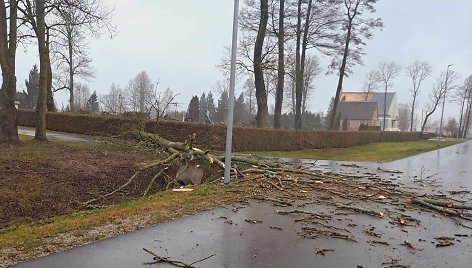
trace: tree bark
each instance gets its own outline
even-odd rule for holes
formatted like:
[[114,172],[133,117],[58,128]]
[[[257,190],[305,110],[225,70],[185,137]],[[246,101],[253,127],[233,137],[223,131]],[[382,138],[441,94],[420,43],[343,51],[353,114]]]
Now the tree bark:
[[416,101],[416,93],[413,97],[411,112],[410,121],[410,132],[414,131],[413,130],[414,120],[415,107]]
[[46,25],[45,35],[46,41],[47,61],[48,66],[47,87],[47,110],[53,112],[57,111],[56,110],[53,94],[52,87],[52,79],[53,81],[52,72],[52,67],[50,55],[50,40],[49,27],[48,29]]
[[267,94],[265,86],[263,74],[262,57],[262,53],[267,26],[268,20],[268,0],[261,0],[260,7],[261,14],[259,27],[258,34],[256,40],[254,52],[254,70],[255,80],[256,96],[258,108],[256,118],[256,126],[259,128],[263,128],[267,127],[268,111],[267,98]]
[[281,129],[281,118],[283,98],[284,89],[285,73],[285,66],[284,62],[285,58],[285,29],[284,25],[285,11],[285,0],[280,0],[279,21],[278,46],[278,65],[277,84],[275,105],[274,118],[274,129]]
[[349,46],[351,38],[352,30],[352,19],[350,18],[348,22],[347,33],[345,42],[345,46],[343,54],[343,58],[339,73],[339,77],[338,82],[332,113],[330,127],[331,130],[335,130],[337,109],[341,92],[342,91],[343,81],[345,74],[346,67],[349,50]]
[[9,11],[9,23],[9,40],[7,36],[7,19],[5,2],[0,3],[0,61],[2,72],[2,85],[0,93],[0,143],[5,142],[18,142],[17,117],[15,104],[16,92],[16,68],[15,64],[17,41],[17,1],[12,1]]
[[70,95],[69,106],[71,112],[75,112],[76,110],[75,104],[74,101],[74,84],[73,57],[73,49],[72,38],[71,33],[68,33],[68,54],[69,60],[68,64],[69,70],[69,91]]
[[464,127],[463,138],[467,138],[467,136],[470,124],[470,119],[472,112],[472,105],[469,104],[468,107],[467,119],[465,123],[463,129]]
[[48,55],[46,46],[45,19],[45,0],[36,0],[36,5],[37,23],[38,31],[37,35],[38,43],[38,47],[40,59],[40,76],[39,91],[38,102],[35,113],[36,117],[36,123],[35,140],[43,141],[47,139],[46,136],[46,114],[47,102],[48,80]]
[[309,0],[305,23],[303,38],[301,49],[302,50],[301,55],[299,73],[297,76],[296,87],[296,103],[295,126],[295,130],[302,130],[302,113],[305,111],[302,111],[302,107],[304,87],[304,78],[306,58],[306,53],[308,41],[309,28],[310,24],[311,9],[312,5],[312,0]]
[[302,0],[298,1],[297,15],[296,46],[296,52],[295,75],[295,116],[294,129],[299,129],[299,121],[301,123],[301,115],[299,112],[301,105],[301,90],[302,92],[301,86],[299,82],[300,78],[299,79],[300,73],[300,62],[301,54],[300,56],[301,42],[301,20],[302,12],[301,8],[302,4]]

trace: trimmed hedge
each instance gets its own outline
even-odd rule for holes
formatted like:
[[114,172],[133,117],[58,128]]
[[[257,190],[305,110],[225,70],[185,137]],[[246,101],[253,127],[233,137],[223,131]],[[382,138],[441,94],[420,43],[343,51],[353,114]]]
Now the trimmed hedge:
[[[420,140],[420,133],[414,132],[374,132],[370,131],[362,132],[316,131],[300,131],[265,129],[235,127],[233,134],[233,150],[238,151],[276,151],[310,149],[331,148],[344,148],[376,142],[391,142]],[[226,125],[210,125],[198,123],[171,121],[142,121],[126,118],[107,116],[73,114],[63,113],[47,113],[47,128],[50,130],[81,134],[116,135],[133,125],[144,124],[144,129],[151,133],[157,133],[167,139],[174,141],[183,141],[189,138],[193,133],[197,134],[195,143],[204,148],[214,150],[224,150],[226,135]],[[18,110],[18,120],[20,126],[35,127],[34,111],[28,110]]]

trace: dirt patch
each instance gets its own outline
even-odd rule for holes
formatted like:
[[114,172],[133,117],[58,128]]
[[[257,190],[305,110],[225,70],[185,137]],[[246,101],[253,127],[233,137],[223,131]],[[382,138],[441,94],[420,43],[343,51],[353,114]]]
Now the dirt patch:
[[[0,212],[0,229],[10,226],[67,214],[85,209],[81,203],[118,187],[128,180],[141,165],[152,161],[151,157],[141,154],[121,152],[110,150],[104,146],[88,145],[73,146],[60,142],[37,143],[32,141],[27,141],[15,146],[0,145]],[[117,194],[98,203],[97,206],[121,203],[140,196],[146,188],[154,170],[146,171],[121,193]],[[153,187],[153,192],[161,190],[166,186],[163,181],[158,183]],[[169,173],[177,172],[170,168]]]

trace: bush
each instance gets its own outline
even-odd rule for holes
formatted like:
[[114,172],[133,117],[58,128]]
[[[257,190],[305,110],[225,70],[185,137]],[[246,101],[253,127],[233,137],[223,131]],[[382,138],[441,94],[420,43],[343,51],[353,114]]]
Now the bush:
[[[158,134],[167,139],[174,141],[183,141],[188,139],[192,134],[196,132],[196,144],[203,148],[211,150],[224,150],[226,137],[226,125],[211,125],[198,123],[162,120],[158,122],[147,120],[141,120],[111,116],[85,115],[62,113],[48,113],[46,123],[49,130],[59,131],[82,134],[111,135],[116,135],[133,127],[137,127],[152,133]],[[376,142],[395,142],[420,140],[420,133],[365,131],[360,132],[348,131],[302,131],[282,130],[235,127],[233,134],[233,150],[238,151],[276,151],[329,148],[344,148]],[[35,127],[34,112],[30,110],[18,110],[18,117],[19,125]]]

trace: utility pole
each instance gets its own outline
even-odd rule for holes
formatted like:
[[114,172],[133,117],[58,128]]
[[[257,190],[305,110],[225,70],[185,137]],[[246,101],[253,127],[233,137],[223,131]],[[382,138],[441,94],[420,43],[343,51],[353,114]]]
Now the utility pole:
[[442,111],[440,123],[440,128],[438,138],[438,147],[440,143],[440,139],[442,135],[442,127],[443,123],[444,111],[445,106],[446,98],[448,83],[449,69],[452,64],[449,64],[447,67],[447,69],[445,81],[443,99]]
[[233,122],[234,106],[234,95],[235,85],[236,67],[236,63],[238,32],[239,3],[239,0],[235,0],[234,3],[233,31],[232,42],[231,68],[230,77],[229,102],[227,121],[227,135],[226,142],[225,161],[224,180],[224,184],[229,184],[230,180],[231,167],[232,147]]

